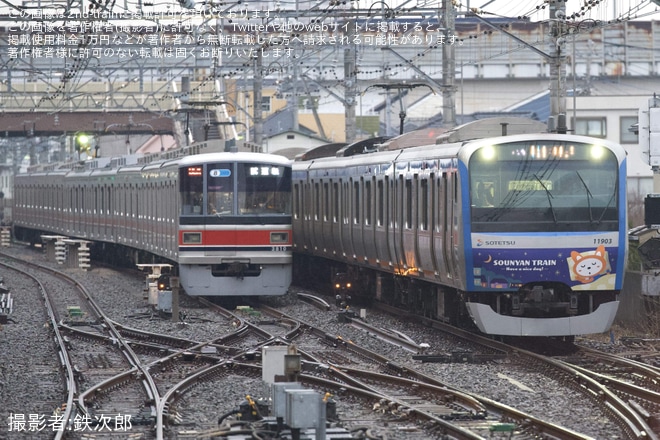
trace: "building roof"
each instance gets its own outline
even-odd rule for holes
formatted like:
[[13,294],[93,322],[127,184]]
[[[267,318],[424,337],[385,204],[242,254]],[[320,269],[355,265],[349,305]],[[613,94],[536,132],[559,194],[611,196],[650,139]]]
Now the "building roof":
[[309,136],[318,135],[315,131],[308,128],[301,124],[298,124],[298,130],[294,130],[294,116],[293,109],[288,107],[275,112],[266,118],[263,123],[263,136],[270,137],[280,134],[284,132],[293,131]]

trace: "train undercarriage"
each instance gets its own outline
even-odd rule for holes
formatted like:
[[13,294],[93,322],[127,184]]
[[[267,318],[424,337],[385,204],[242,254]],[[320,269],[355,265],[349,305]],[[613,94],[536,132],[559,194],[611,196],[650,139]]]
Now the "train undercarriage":
[[364,267],[350,265],[335,261],[306,255],[294,254],[293,275],[294,284],[313,289],[329,295],[336,295],[334,279],[350,280],[350,289],[342,288],[341,296],[352,298],[348,306],[367,305],[378,302],[404,309],[414,315],[442,321],[470,329],[476,329],[464,304],[465,296],[455,289],[408,277],[400,276]]
[[422,279],[399,276],[389,273],[306,255],[294,254],[294,283],[333,295],[332,286],[339,285],[333,282],[340,274],[342,280],[350,280],[351,289],[347,291],[343,286],[341,296],[349,295],[353,305],[367,304],[376,301],[403,309],[414,315],[449,323],[468,330],[478,330],[486,334],[516,336],[569,337],[580,334],[599,333],[607,330],[613,321],[618,307],[617,291],[574,292],[568,286],[558,283],[526,285],[516,292],[489,292],[467,293],[458,289],[429,282]]

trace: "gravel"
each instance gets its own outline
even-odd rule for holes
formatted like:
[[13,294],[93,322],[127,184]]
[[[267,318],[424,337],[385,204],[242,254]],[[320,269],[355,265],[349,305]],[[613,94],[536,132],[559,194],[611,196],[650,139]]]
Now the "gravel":
[[[303,315],[308,322],[394,359],[400,364],[417,369],[442,381],[450,386],[508,404],[534,416],[569,428],[586,435],[601,439],[620,438],[622,434],[618,427],[609,422],[588,400],[540,373],[513,365],[507,360],[482,364],[456,363],[423,363],[413,360],[411,353],[373,337],[347,324],[338,322],[336,311],[321,311],[297,299],[296,294],[303,289],[292,287],[288,295],[267,301],[272,305],[281,307],[285,313],[297,316]],[[0,352],[3,360],[0,364],[0,395],[3,401],[2,414],[4,420],[12,413],[49,415],[59,404],[64,392],[52,348],[50,330],[44,326],[46,318],[40,306],[41,300],[36,288],[23,279],[4,272],[5,283],[15,295],[13,321],[0,330]],[[233,330],[230,322],[209,311],[194,299],[182,296],[180,308],[186,315],[186,323],[177,323],[153,314],[144,297],[145,275],[130,271],[118,271],[92,265],[91,271],[63,267],[47,260],[43,253],[14,245],[6,252],[60,269],[75,278],[93,294],[96,301],[110,316],[123,325],[155,332],[164,332],[180,337],[203,341],[216,338]],[[261,380],[231,376],[221,384],[197,387],[180,402],[181,416],[188,423],[194,423],[196,428],[214,426],[221,415],[236,409],[248,394],[257,397],[268,397],[268,388]],[[419,343],[424,342],[430,345],[426,353],[446,353],[470,348],[456,346],[455,342],[441,337],[436,331],[380,313],[369,312],[367,322],[374,326],[398,330]],[[363,409],[337,403],[342,419],[364,419]],[[33,386],[35,374],[52,374],[53,387],[47,390],[37,389]],[[0,439],[29,438],[25,433],[18,436],[7,431],[8,423],[0,424]],[[398,435],[389,438],[405,438]],[[195,411],[188,410],[193,404]]]

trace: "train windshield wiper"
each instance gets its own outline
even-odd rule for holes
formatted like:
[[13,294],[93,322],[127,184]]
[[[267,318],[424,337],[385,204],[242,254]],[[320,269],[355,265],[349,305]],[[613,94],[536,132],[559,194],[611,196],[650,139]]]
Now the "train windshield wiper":
[[554,197],[539,177],[535,174],[533,174],[533,177],[539,182],[541,186],[544,190],[546,194],[551,212],[552,214],[554,223],[557,224],[557,218],[556,213],[551,200]]
[[596,223],[600,223],[605,215],[607,211],[610,207],[612,203],[615,198],[618,191],[618,182],[616,182],[612,194],[609,199],[607,204],[603,209]]
[[[593,198],[593,195],[589,189],[586,183],[579,172],[579,171],[576,170],[576,174],[585,189],[587,197],[588,210],[589,214],[589,219],[590,223],[593,223],[594,221],[591,203],[591,199]],[[602,216],[601,214],[601,220],[602,218],[603,214]],[[600,218],[599,221],[600,223]]]

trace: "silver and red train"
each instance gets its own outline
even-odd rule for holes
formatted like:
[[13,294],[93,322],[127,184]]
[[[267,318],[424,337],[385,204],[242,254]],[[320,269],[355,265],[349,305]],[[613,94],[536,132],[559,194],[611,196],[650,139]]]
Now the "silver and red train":
[[[291,164],[285,157],[260,153],[220,152],[179,156],[169,153],[118,159],[100,158],[61,170],[54,165],[35,167],[15,177],[13,220],[14,234],[17,239],[37,243],[43,233],[93,241],[92,256],[111,256],[116,261],[139,263],[172,263],[187,294],[195,296],[248,296],[281,295],[287,292],[291,281],[292,264],[291,195]],[[187,148],[191,153],[199,150]]]

